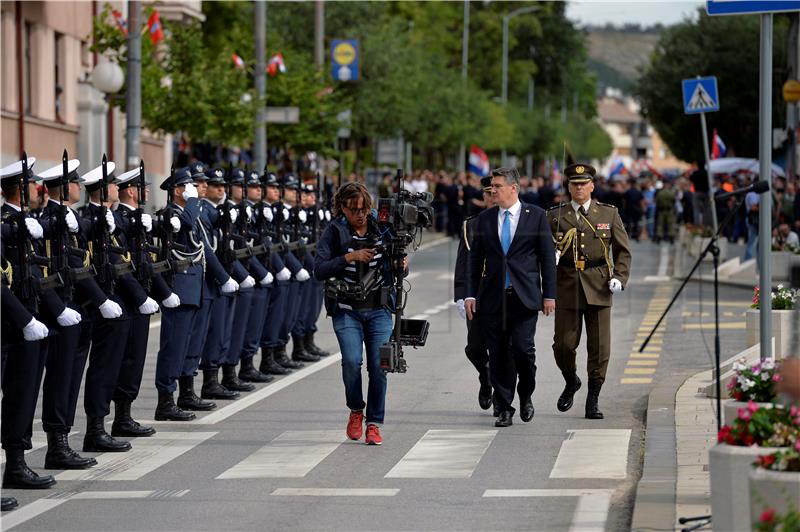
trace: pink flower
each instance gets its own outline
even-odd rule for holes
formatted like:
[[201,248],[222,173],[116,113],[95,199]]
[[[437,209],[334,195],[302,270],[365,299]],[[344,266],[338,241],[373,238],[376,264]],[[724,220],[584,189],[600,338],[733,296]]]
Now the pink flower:
[[750,409],[739,408],[738,411],[738,419],[740,419],[744,421],[748,421],[752,418],[752,413],[748,410]]
[[770,523],[774,520],[775,510],[771,508],[767,508],[767,509],[763,511],[759,519],[761,523]]
[[754,402],[755,401],[750,400],[747,405],[747,409],[750,413],[754,413],[760,409],[759,405]]
[[780,374],[774,374],[772,378],[773,382],[780,382],[782,379]]
[[734,388],[736,384],[735,380],[730,380],[727,385],[727,389],[729,389],[729,390]]
[[796,451],[800,452],[800,440],[797,440],[795,443],[794,447]]
[[800,408],[799,408],[795,406],[791,406],[790,411],[790,416],[793,417],[794,417],[800,414]]

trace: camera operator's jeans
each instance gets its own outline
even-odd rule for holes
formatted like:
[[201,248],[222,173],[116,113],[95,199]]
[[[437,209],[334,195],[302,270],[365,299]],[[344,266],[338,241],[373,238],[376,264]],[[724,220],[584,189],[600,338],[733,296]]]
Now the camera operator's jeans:
[[[349,310],[338,308],[333,317],[333,327],[338,340],[342,356],[342,372],[347,405],[350,410],[362,410],[366,405],[366,423],[381,425],[384,419],[387,378],[380,366],[379,348],[390,339],[392,328],[392,314],[385,308],[361,311]],[[369,379],[367,401],[365,405],[362,390],[362,346],[366,346],[368,375]]]

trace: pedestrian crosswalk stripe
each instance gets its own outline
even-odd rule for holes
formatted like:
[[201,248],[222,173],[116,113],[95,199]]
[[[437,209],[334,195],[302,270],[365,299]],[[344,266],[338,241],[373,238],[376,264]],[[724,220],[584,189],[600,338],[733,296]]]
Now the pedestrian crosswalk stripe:
[[90,469],[84,470],[67,470],[55,476],[58,481],[66,480],[91,481],[124,481],[137,480],[190,450],[201,443],[217,434],[217,432],[167,432],[159,431],[153,436],[146,438],[137,438],[133,445],[132,450],[125,453],[101,453],[96,457],[98,465]]
[[346,438],[344,430],[331,430],[286,431],[246,458],[217,477],[217,479],[267,478],[301,478],[305,476],[328,456],[336,450]]
[[620,382],[622,383],[620,384],[648,384],[652,383],[652,379],[650,378],[622,378]]
[[655,360],[629,360],[627,364],[630,365],[635,365],[646,366],[657,365],[659,361]]
[[624,371],[625,374],[651,374],[655,373],[656,370],[653,368],[626,368]]
[[563,441],[557,458],[550,474],[550,478],[586,478],[625,479],[627,475],[627,461],[629,442],[631,433],[631,429],[585,429],[569,431],[567,439]]
[[[718,325],[720,329],[731,330],[744,330],[746,327],[746,322],[722,322]],[[683,324],[683,329],[686,330],[709,329],[715,329],[715,325],[712,321],[711,323],[691,323]]]
[[634,352],[629,356],[632,358],[659,358],[660,355],[656,353],[644,353]]
[[325,497],[391,497],[397,495],[401,489],[358,488],[277,488],[270,494],[273,496],[302,496]]
[[385,476],[385,478],[469,478],[498,432],[497,430],[429,430]]
[[574,512],[570,532],[603,531],[606,527],[607,516],[613,490],[607,489],[488,489],[483,494],[483,498],[497,498],[538,497],[579,497],[578,503]]

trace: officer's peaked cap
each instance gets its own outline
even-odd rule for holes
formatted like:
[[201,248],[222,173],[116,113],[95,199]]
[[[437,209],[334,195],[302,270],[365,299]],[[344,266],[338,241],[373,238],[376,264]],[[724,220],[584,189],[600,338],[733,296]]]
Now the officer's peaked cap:
[[[45,185],[56,186],[60,185],[63,174],[63,165],[60,164],[47,169],[37,175],[43,181]],[[77,170],[80,165],[80,161],[77,159],[70,159],[67,163],[68,182],[79,182],[80,177]]]
[[592,166],[584,163],[576,163],[565,167],[564,174],[570,182],[580,183],[584,183],[592,181],[596,173],[596,169]]

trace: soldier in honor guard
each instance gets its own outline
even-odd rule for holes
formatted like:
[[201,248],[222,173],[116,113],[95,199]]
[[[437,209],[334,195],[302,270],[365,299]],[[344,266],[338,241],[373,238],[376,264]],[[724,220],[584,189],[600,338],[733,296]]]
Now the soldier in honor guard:
[[160,215],[163,221],[159,230],[171,235],[176,244],[175,249],[170,250],[170,260],[188,261],[188,268],[183,271],[175,271],[172,291],[180,298],[180,304],[176,307],[163,306],[162,314],[159,351],[157,357],[155,383],[158,394],[158,402],[155,413],[155,420],[172,421],[189,421],[195,419],[195,414],[176,405],[173,396],[179,381],[182,404],[209,411],[211,405],[197,397],[193,388],[193,375],[183,376],[182,369],[189,352],[190,340],[198,335],[193,333],[203,302],[203,288],[205,268],[205,251],[198,226],[199,208],[198,193],[188,169],[181,169],[166,179],[159,188],[168,191],[170,201]]
[[558,410],[564,412],[572,408],[574,395],[581,386],[576,367],[576,353],[585,321],[587,340],[588,391],[584,415],[588,419],[604,419],[597,402],[605,378],[611,349],[611,314],[612,296],[622,291],[628,280],[631,258],[628,236],[616,207],[598,202],[591,197],[596,170],[588,164],[575,163],[564,169],[572,201],[550,208],[547,213],[556,246],[558,304],[556,309],[554,342],[553,347],[556,362],[566,381],[565,387],[557,402]]
[[[466,320],[467,328],[467,344],[465,348],[465,354],[478,372],[479,384],[478,403],[481,409],[486,410],[492,405],[492,389],[489,374],[489,357],[488,348],[480,322],[481,313],[477,311],[472,320]],[[477,214],[467,218],[463,223],[458,249],[454,277],[454,299],[462,319],[466,319],[464,300],[466,296],[466,285],[468,277],[467,269],[469,265],[469,253],[475,233]],[[492,195],[491,176],[481,178],[482,195],[487,209],[494,206],[494,200]]]

